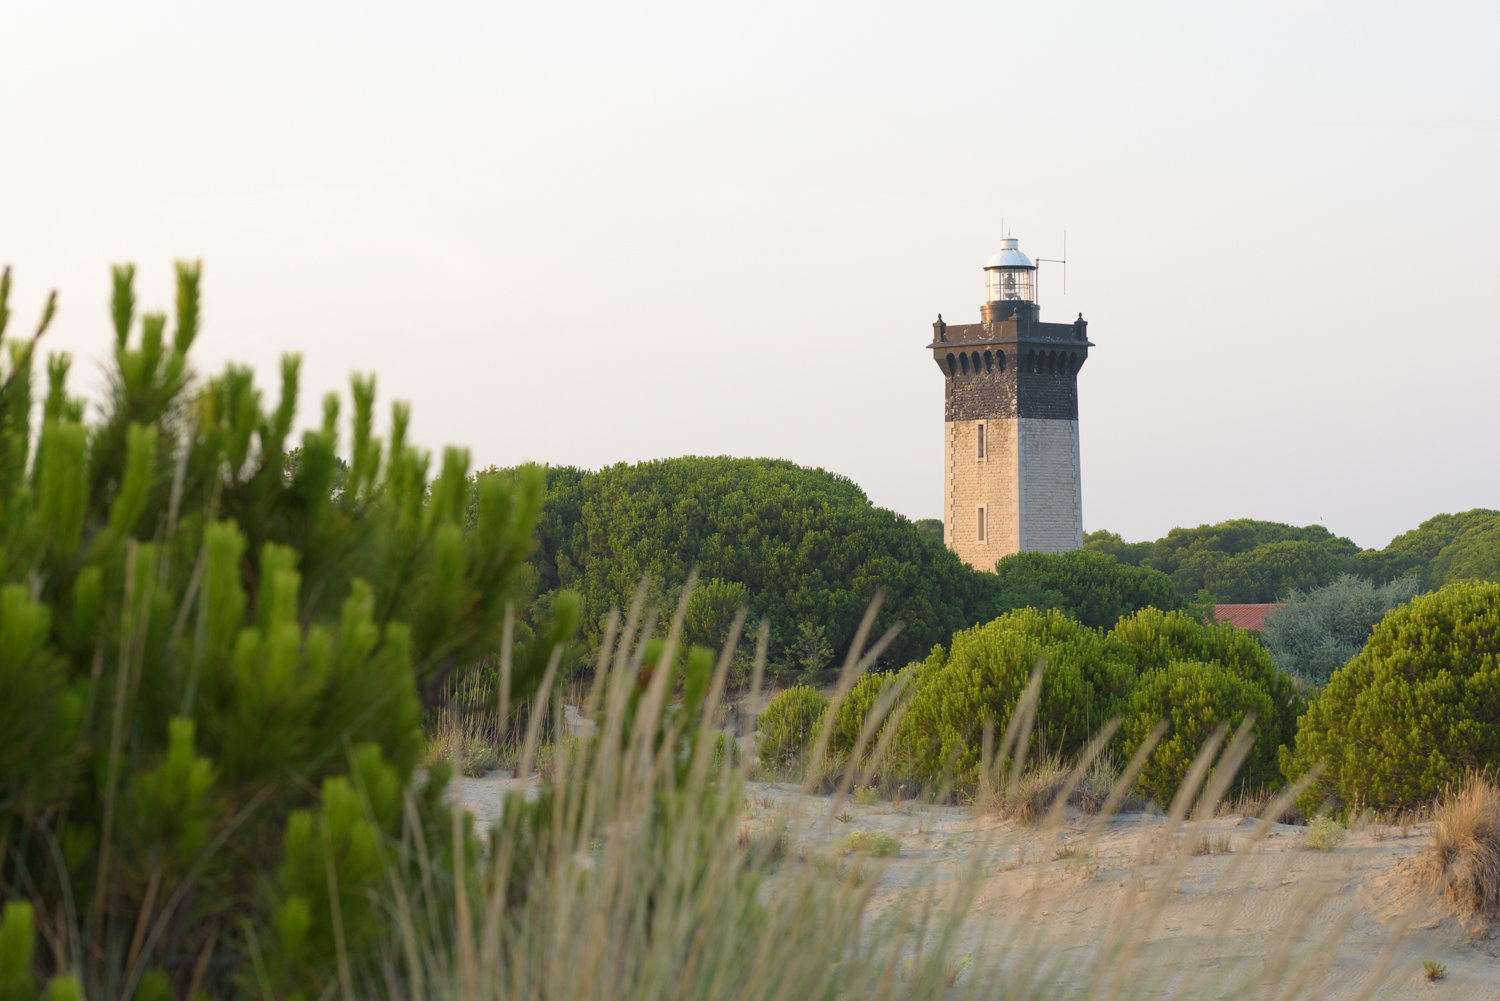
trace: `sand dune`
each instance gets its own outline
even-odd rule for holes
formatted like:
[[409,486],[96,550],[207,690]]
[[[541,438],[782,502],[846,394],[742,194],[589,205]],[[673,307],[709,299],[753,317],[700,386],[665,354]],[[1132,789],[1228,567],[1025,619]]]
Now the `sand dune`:
[[[968,808],[885,802],[866,804],[805,796],[794,786],[755,782],[746,787],[745,832],[764,835],[785,826],[790,874],[802,859],[850,865],[840,845],[852,831],[890,833],[901,846],[894,858],[863,863],[874,876],[868,921],[926,904],[942,912],[968,904],[968,915],[947,948],[958,995],[995,981],[1040,984],[1037,996],[1052,998],[1296,997],[1322,999],[1452,999],[1500,1001],[1500,963],[1493,934],[1475,938],[1414,891],[1413,861],[1431,841],[1428,827],[1357,827],[1331,852],[1306,846],[1306,829],[1231,815],[1176,827],[1159,814],[1127,814],[1103,821],[1074,812],[1050,829],[983,816]],[[460,779],[453,793],[484,822],[495,819],[503,790],[517,786],[511,779]],[[1444,964],[1448,976],[1433,984],[1423,976],[1424,959]],[[1257,979],[1278,984],[1279,990],[1248,990]]]

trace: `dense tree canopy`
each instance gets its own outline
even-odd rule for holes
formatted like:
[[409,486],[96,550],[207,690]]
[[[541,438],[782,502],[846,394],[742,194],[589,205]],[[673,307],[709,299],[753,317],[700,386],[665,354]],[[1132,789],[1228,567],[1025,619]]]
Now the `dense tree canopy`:
[[1076,551],[1061,554],[1019,553],[999,559],[996,569],[1005,606],[1011,608],[1030,607],[1062,610],[1087,626],[1110,628],[1120,617],[1149,606],[1169,610],[1182,609],[1187,604],[1164,573],[1148,568],[1129,565],[1103,553]]
[[1331,584],[1344,574],[1353,574],[1379,584],[1412,574],[1426,591],[1452,581],[1469,579],[1500,580],[1500,511],[1478,509],[1460,514],[1435,516],[1414,530],[1397,537],[1384,550],[1361,550],[1351,541],[1317,525],[1300,528],[1280,523],[1240,519],[1192,528],[1176,528],[1157,541],[1128,543],[1116,533],[1096,530],[1085,537],[1085,550],[1109,555],[1126,564],[1158,570],[1170,576],[1175,587],[1186,598],[1217,602],[1269,602],[1282,600],[1290,590],[1305,591]]
[[[651,581],[653,603],[670,609],[690,572],[696,568],[711,592],[690,605],[688,626],[697,642],[719,643],[739,602],[747,600],[754,620],[770,623],[772,664],[786,673],[806,674],[825,649],[841,660],[870,601],[878,590],[887,594],[876,628],[903,623],[903,631],[887,653],[886,662],[897,664],[920,657],[954,632],[1003,612],[997,578],[974,571],[903,516],[874,506],[856,485],[844,477],[778,460],[689,457],[607,467],[595,473],[562,466],[546,469],[547,492],[534,560],[541,595],[562,586],[583,594],[587,637],[596,641],[608,609],[628,604],[643,577]],[[483,476],[513,476],[515,471],[493,470]]]
[[1450,582],[1460,580],[1500,580],[1500,510],[1474,509],[1460,514],[1441,514],[1423,522],[1418,528],[1398,536],[1386,549],[1393,559],[1405,557],[1419,573],[1425,589],[1434,590]]
[[[533,565],[540,602],[559,587],[583,594],[587,639],[597,641],[608,609],[628,605],[643,577],[651,581],[649,599],[669,612],[691,570],[698,570],[701,580],[689,606],[686,627],[690,641],[710,646],[721,643],[740,604],[749,605],[752,622],[770,624],[772,671],[809,679],[841,661],[871,597],[880,590],[887,596],[876,628],[901,622],[904,629],[882,661],[888,668],[919,659],[955,633],[1020,606],[1055,609],[1095,627],[1108,627],[1120,616],[1153,605],[1175,610],[1185,604],[1164,574],[1092,553],[1020,554],[1001,561],[999,574],[974,571],[943,546],[937,520],[915,522],[871,504],[859,487],[844,477],[778,460],[689,457],[607,467],[597,472],[550,466]],[[491,469],[478,477],[514,478],[519,471]]]

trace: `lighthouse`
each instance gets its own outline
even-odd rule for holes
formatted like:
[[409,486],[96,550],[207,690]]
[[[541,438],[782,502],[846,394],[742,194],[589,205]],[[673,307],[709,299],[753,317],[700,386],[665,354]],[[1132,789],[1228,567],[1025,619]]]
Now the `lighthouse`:
[[1060,552],[1082,547],[1082,508],[1076,376],[1088,356],[1087,324],[1080,315],[1073,323],[1042,323],[1036,298],[1036,264],[1020,249],[1016,238],[1007,237],[984,267],[986,296],[978,323],[946,324],[939,313],[929,349],[945,380],[943,479],[945,544],[975,569],[993,570],[1000,557],[1023,551]]

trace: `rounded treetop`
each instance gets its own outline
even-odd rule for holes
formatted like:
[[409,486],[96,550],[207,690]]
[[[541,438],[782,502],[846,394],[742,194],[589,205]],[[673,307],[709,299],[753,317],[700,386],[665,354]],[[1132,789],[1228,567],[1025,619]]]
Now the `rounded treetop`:
[[992,256],[986,264],[984,269],[1001,268],[1017,268],[1034,269],[1035,265],[1029,257],[1018,249],[1016,238],[1008,237],[1002,239],[1002,248],[1000,252]]

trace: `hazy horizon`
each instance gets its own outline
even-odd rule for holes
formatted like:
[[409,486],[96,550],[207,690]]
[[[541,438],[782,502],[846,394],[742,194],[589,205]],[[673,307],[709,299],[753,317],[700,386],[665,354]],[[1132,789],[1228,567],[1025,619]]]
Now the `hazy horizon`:
[[95,392],[109,347],[109,264],[135,261],[141,310],[169,309],[174,259],[204,260],[204,325],[195,365],[213,375],[229,360],[251,363],[271,395],[282,352],[304,354],[302,423],[316,423],[323,392],[346,389],[350,371],[378,373],[381,404],[410,399],[417,443],[466,445],[477,468],[532,460],[589,467],[686,454],[769,456],[828,469],[856,481],[875,503],[915,518],[941,516],[942,378],[924,348],[937,312],[952,324],[977,321],[984,263],[1007,230],[1033,258],[1069,255],[1066,295],[1059,266],[1042,265],[1042,318],[1086,317],[1095,347],[1079,378],[1084,526],[1152,540],[1172,528],[1241,517],[1319,525],[1375,549],[1434,514],[1500,506],[1495,375],[1500,360],[1492,235],[1500,222],[1500,71],[1490,50],[1500,12],[1476,1],[1407,9],[1347,3],[1224,9],[1197,4],[635,6],[266,4],[242,10],[150,0],[136,5],[28,5],[9,13],[0,66],[4,159],[0,263],[13,266],[12,335],[29,333],[49,289],[60,290],[60,312],[45,347],[75,354],[74,391]]

